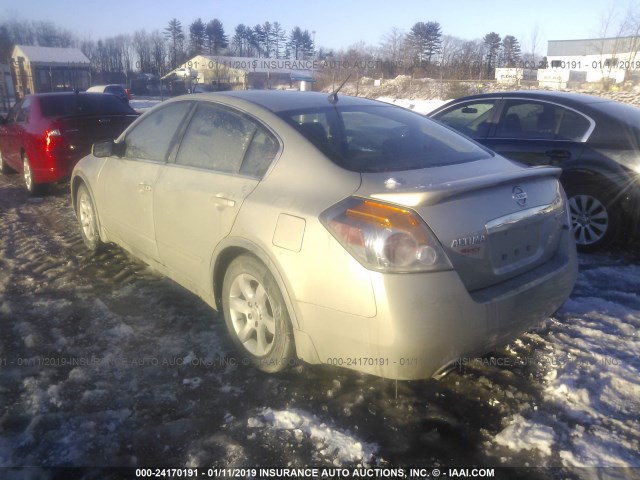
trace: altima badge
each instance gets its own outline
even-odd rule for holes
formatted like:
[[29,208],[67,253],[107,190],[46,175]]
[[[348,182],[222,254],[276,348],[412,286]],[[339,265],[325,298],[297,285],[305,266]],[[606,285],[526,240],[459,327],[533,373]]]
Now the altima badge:
[[524,207],[526,204],[527,200],[527,196],[526,192],[519,186],[517,185],[513,187],[512,192],[512,197],[516,202],[519,206]]
[[481,258],[484,254],[484,245],[486,238],[484,234],[480,233],[472,234],[463,237],[452,239],[451,247],[454,251],[460,254],[472,257]]

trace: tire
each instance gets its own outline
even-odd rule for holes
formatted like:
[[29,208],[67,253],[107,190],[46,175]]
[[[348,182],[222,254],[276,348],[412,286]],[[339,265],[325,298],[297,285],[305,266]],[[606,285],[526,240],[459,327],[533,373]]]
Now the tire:
[[621,212],[608,188],[606,183],[584,182],[569,184],[566,188],[571,217],[572,229],[579,252],[590,253],[603,249],[612,243],[617,237],[621,223]]
[[31,164],[25,152],[23,155],[23,177],[25,182],[25,186],[31,195],[39,195],[43,190],[43,186],[35,183],[32,173]]
[[225,322],[230,335],[237,349],[250,363],[263,372],[272,373],[282,371],[295,361],[295,348],[290,318],[281,293],[273,276],[262,262],[250,255],[241,255],[231,262],[224,278],[222,299]]
[[104,244],[100,238],[97,215],[93,200],[85,184],[81,184],[76,193],[76,212],[82,238],[84,243],[90,251],[97,252],[103,248]]

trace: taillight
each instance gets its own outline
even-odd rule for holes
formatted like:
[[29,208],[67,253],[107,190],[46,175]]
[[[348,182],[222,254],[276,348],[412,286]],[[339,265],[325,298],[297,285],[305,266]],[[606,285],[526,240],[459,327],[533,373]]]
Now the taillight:
[[52,129],[45,131],[44,138],[45,150],[50,151],[57,147],[63,143],[63,138],[61,133],[59,129]]
[[374,270],[399,273],[404,272],[432,271],[452,269],[451,264],[438,241],[425,223],[414,211],[403,207],[387,204],[374,200],[351,197],[335,205],[321,214],[320,220],[334,237],[365,267]]

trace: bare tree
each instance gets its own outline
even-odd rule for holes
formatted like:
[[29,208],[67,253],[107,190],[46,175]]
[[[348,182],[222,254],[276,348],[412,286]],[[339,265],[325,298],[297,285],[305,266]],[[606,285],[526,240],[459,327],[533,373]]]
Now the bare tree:
[[385,68],[384,74],[390,76],[396,76],[399,72],[404,71],[405,66],[406,36],[399,28],[393,27],[388,33],[384,35],[380,45],[380,52],[382,57],[385,61]]

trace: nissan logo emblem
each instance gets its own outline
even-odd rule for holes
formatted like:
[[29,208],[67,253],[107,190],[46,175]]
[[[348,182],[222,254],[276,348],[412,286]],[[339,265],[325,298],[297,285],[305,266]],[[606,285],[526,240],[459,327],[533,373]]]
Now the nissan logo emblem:
[[524,207],[526,204],[527,199],[527,195],[525,191],[519,186],[517,186],[517,185],[513,187],[512,192],[512,197],[516,202],[519,206]]

